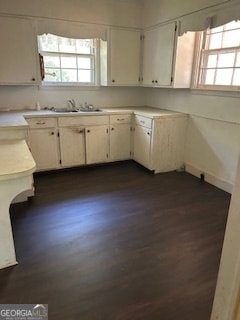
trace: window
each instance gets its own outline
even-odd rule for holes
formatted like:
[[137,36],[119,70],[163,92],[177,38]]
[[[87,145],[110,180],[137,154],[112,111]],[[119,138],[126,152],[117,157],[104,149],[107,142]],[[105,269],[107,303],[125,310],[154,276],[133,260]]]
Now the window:
[[224,25],[213,29],[209,29],[201,34],[199,41],[199,52],[198,69],[195,86],[198,88],[230,90],[240,90],[240,21],[234,21]]
[[73,84],[90,85],[96,85],[96,47],[97,39],[73,39],[61,37],[50,34],[45,34],[38,37],[39,48],[41,60],[41,71],[43,84],[44,83]]

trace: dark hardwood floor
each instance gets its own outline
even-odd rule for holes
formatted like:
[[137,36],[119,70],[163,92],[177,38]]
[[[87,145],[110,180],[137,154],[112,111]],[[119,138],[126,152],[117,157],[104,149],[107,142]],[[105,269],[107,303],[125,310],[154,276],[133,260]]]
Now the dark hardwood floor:
[[209,320],[212,306],[229,204],[230,195],[186,173],[173,172],[155,175],[132,161],[114,164],[35,175],[36,195],[31,202],[11,205],[11,213],[17,256],[19,265],[0,270],[0,303],[48,303],[50,320]]

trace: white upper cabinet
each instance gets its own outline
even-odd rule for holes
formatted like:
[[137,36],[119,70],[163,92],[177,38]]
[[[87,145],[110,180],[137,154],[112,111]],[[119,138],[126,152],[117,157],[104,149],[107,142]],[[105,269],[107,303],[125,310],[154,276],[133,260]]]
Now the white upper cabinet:
[[100,51],[101,61],[101,85],[126,86],[139,86],[140,66],[141,35],[140,31],[133,30],[119,29],[110,29],[108,36],[108,42],[101,41],[101,47]]
[[177,37],[177,23],[173,22],[148,30],[144,31],[143,56],[142,81],[143,86],[170,87],[189,87],[191,81],[192,65],[194,50],[194,33],[188,34],[181,37]]
[[33,27],[30,20],[22,18],[0,17],[0,41],[1,45],[0,56],[0,84],[28,84],[34,85],[38,84],[37,56],[36,45],[36,40],[34,36]]

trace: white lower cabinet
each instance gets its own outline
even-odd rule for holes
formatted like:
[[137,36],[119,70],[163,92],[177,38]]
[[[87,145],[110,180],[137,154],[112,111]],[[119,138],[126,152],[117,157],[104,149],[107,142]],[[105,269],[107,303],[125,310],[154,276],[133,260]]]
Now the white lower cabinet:
[[85,128],[81,127],[62,127],[64,128],[59,128],[59,136],[61,159],[61,165],[64,167],[79,165],[84,165],[86,162],[86,155],[85,132]]
[[156,173],[171,171],[181,168],[184,162],[184,152],[187,123],[187,116],[182,114],[173,114],[171,115],[165,115],[155,119],[151,119],[143,116],[136,115],[134,119],[134,154],[133,159],[149,169],[154,171]]
[[152,166],[152,155],[151,151],[152,137],[152,119],[145,117],[136,115],[134,120],[135,124],[134,131],[134,150],[133,154],[134,156],[134,160],[151,170],[153,169]]
[[29,126],[28,141],[30,149],[37,166],[37,171],[44,170],[56,169],[60,167],[59,147],[58,142],[58,138],[57,119],[49,118],[35,118],[33,119],[27,119]]
[[109,160],[112,161],[118,161],[130,159],[131,157],[132,134],[131,129],[131,114],[120,114],[118,115],[110,115],[110,155]]
[[109,153],[109,116],[74,116],[72,117],[60,117],[58,121],[59,127],[59,137],[61,160],[61,165],[64,167],[88,164],[99,163],[108,161]]
[[96,126],[86,127],[85,131],[86,135],[86,163],[89,164],[99,163],[108,161],[109,153],[109,126],[107,125],[103,125],[99,126]]
[[139,114],[132,115],[131,113],[96,116],[72,116],[32,118],[27,120],[29,125],[28,140],[31,151],[36,162],[38,171],[55,169],[74,166],[132,159],[156,173],[175,170],[179,168],[183,165],[185,140],[187,121],[187,117],[185,114],[163,111],[161,116],[152,117]]

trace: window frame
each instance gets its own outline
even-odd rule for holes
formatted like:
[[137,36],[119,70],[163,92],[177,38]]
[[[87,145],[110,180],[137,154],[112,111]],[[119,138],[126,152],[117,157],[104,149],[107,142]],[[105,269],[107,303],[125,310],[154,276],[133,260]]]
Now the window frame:
[[[192,82],[191,88],[194,89],[205,90],[228,91],[240,91],[240,85],[232,85],[210,84],[204,84],[200,77],[204,77],[204,72],[200,69],[204,68],[204,64],[203,60],[205,56],[213,54],[236,53],[236,52],[240,54],[240,46],[232,47],[228,47],[213,49],[205,49],[204,45],[206,44],[207,33],[208,29],[201,32],[196,32],[195,56],[193,69]],[[240,67],[236,67],[236,58],[234,64],[235,65],[231,68],[232,70],[231,78],[233,79],[234,73],[236,69],[240,69]],[[227,70],[231,67],[225,67]],[[222,69],[216,67],[215,69]],[[216,78],[216,71],[214,76]],[[223,32],[227,32],[224,29]],[[207,57],[206,60],[207,62]]]
[[[41,50],[40,37],[39,35],[37,40],[38,44],[38,50],[40,62],[41,85],[44,87],[72,87],[70,86],[77,87],[98,87],[100,79],[100,39],[90,39],[94,41],[93,51],[95,52],[88,54],[81,53],[61,52],[47,51]],[[93,74],[93,81],[89,82],[85,82],[75,81],[74,82],[68,81],[44,81],[45,70],[44,69],[44,56],[66,56],[78,58],[79,57],[90,57],[93,61],[94,66],[92,70]],[[72,69],[77,71],[82,69],[74,68]],[[57,36],[64,39],[69,37],[65,37]],[[60,67],[59,70],[66,69]],[[80,38],[77,40],[81,40]],[[71,39],[73,38],[68,38]]]

